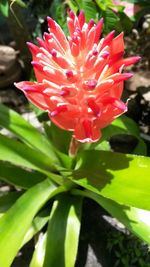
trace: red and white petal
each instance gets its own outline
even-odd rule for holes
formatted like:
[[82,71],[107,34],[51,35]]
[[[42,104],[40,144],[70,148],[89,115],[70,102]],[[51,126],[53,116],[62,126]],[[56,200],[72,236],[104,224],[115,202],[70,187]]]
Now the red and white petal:
[[99,140],[101,136],[101,133],[99,128],[97,124],[92,121],[87,119],[79,119],[79,120],[75,127],[74,132],[74,138],[83,143],[87,142],[90,143],[95,142]]

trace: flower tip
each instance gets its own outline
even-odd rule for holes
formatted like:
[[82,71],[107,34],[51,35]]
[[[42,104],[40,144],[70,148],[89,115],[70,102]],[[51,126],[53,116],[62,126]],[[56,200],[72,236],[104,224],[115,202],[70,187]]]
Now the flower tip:
[[136,57],[137,61],[134,63],[138,63],[141,59],[143,57],[137,56]]
[[130,64],[134,64],[138,63],[141,59],[141,57],[139,56],[134,56],[128,59],[130,59]]
[[75,14],[71,9],[69,12],[69,17],[73,19],[75,18]]
[[103,16],[100,20],[101,24],[105,23],[104,22],[104,20]]
[[17,83],[15,82],[13,83],[15,87],[17,87]]
[[83,11],[81,8],[79,15],[85,15],[84,9]]
[[128,73],[128,79],[133,77],[134,74],[132,73]]
[[56,28],[55,23],[55,22],[52,18],[48,16],[47,19],[48,25],[51,29],[55,29]]
[[31,42],[26,42],[27,45],[29,49],[32,49],[33,45]]
[[115,34],[115,30],[114,30],[109,33],[114,36]]
[[36,54],[38,51],[38,47],[37,46],[30,42],[26,42],[27,45],[31,53]]
[[14,82],[14,86],[17,88],[22,90],[23,88],[24,82]]

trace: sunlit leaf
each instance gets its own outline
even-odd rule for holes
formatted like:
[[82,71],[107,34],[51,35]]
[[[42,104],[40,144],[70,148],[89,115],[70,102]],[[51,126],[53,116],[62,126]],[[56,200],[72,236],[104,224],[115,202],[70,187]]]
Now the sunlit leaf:
[[56,266],[67,267],[74,267],[75,262],[76,258],[79,238],[80,226],[81,209],[82,203],[82,198],[78,197],[75,197],[67,195],[61,195],[54,203],[50,216],[47,239],[46,247],[46,251],[44,263],[43,267],[52,267]]
[[[122,223],[133,233],[139,237],[141,239],[150,244],[150,211],[139,209],[132,207],[125,206],[117,204],[116,202],[89,191],[85,191],[87,192],[81,192],[82,193],[80,194],[91,198],[94,200],[110,213],[113,217],[115,217]],[[74,192],[74,193],[78,194],[79,192]]]
[[0,196],[0,217],[11,207],[21,194],[21,192],[8,192],[6,193],[7,192],[3,193],[4,194]]
[[1,0],[0,3],[0,12],[6,17],[8,17],[8,12],[9,8],[8,1],[6,0]]
[[80,153],[77,160],[77,164],[74,171],[70,174],[66,172],[65,175],[79,185],[91,191],[115,201],[118,203],[143,209],[150,210],[150,177],[149,173],[150,167],[150,158],[141,156],[129,155],[119,153],[115,153],[106,151],[91,151],[93,150]]
[[50,209],[46,209],[46,210],[40,212],[33,220],[28,230],[25,235],[25,236],[21,245],[21,247],[25,244],[30,240],[32,239],[34,235],[38,233],[45,225],[48,222],[49,218]]
[[[26,233],[29,228],[34,217],[39,210],[45,203],[48,199],[54,195],[57,191],[56,187],[49,182],[49,180],[46,180],[36,185],[30,189],[19,198],[11,208],[7,211],[5,215],[0,218],[0,266],[10,267],[10,266],[20,247],[22,243]],[[9,255],[8,253],[9,250]]]
[[24,142],[28,144],[39,152],[43,152],[45,154],[52,160],[57,162],[57,159],[52,147],[44,135],[41,133],[29,123],[20,115],[16,112],[9,108],[1,104],[0,105],[0,125],[8,130],[13,133]]
[[29,266],[30,267],[43,267],[43,264],[45,255],[46,243],[47,233],[43,234],[44,233],[41,233],[38,239],[38,243],[37,241],[36,245],[32,258],[31,262]]
[[40,152],[39,153],[35,150],[31,148],[25,144],[23,144],[15,140],[9,138],[0,134],[0,160],[7,161],[13,164],[18,165],[29,168],[37,170],[48,170],[46,171],[53,169],[54,171],[54,166],[50,159]]

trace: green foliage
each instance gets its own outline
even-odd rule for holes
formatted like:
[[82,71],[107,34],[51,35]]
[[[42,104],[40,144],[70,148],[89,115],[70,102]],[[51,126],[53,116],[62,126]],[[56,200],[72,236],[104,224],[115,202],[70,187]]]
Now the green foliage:
[[[140,137],[138,128],[130,119],[123,117],[115,121],[103,131],[103,139],[96,144],[88,145],[82,145],[78,154],[75,158],[70,158],[68,154],[69,145],[71,138],[71,134],[58,128],[52,124],[45,122],[44,129],[45,132],[41,133],[21,117],[20,115],[4,106],[0,104],[0,126],[5,127],[12,137],[0,135],[0,179],[15,187],[19,188],[20,192],[14,192],[2,193],[0,197],[0,266],[10,267],[14,259],[21,247],[38,234],[39,238],[29,267],[51,267],[58,266],[71,267],[75,266],[79,237],[82,208],[82,201],[83,197],[87,197],[91,198],[119,220],[131,231],[139,237],[149,243],[150,230],[149,225],[150,196],[149,189],[149,173],[150,161],[149,157],[121,154],[110,152],[109,141],[114,134],[124,134],[136,136],[138,143],[135,151],[142,155],[146,153],[145,146]],[[40,262],[38,257],[39,253],[41,255]],[[8,249],[10,252],[8,257]]]
[[9,8],[8,1],[6,0],[1,0],[0,3],[0,11],[2,14],[2,15],[7,17],[8,15]]
[[[54,202],[50,216],[47,235],[47,239],[45,251],[45,257],[43,267],[56,266],[69,267],[73,267],[75,263],[77,252],[80,227],[81,213],[82,199],[81,197],[77,197],[66,195],[62,195]],[[56,253],[56,249],[59,255],[59,259]],[[57,239],[55,237],[57,231]],[[71,245],[71,251],[70,248],[70,243]]]
[[[19,250],[31,239],[38,236],[38,239],[29,267],[71,267],[75,266],[81,224],[82,202],[84,197],[91,198],[127,227],[132,232],[141,239],[150,244],[150,194],[149,189],[150,183],[149,176],[150,160],[146,155],[146,148],[136,124],[130,119],[124,116],[116,120],[102,131],[102,139],[94,144],[81,144],[77,157],[71,158],[68,154],[69,146],[71,139],[71,133],[58,128],[52,123],[45,122],[41,132],[34,127],[14,111],[0,104],[0,126],[6,129],[10,135],[8,136],[0,134],[0,180],[8,184],[13,191],[0,194],[0,266],[7,267],[11,266]],[[77,14],[82,8],[85,12],[87,22],[93,17],[96,23],[103,15],[104,19],[104,35],[115,28],[119,32],[123,30],[129,32],[133,26],[131,19],[125,15],[123,7],[117,5],[115,12],[112,0],[97,0],[93,1],[87,0],[57,0],[43,2],[34,0],[28,1],[28,5],[38,19],[35,36],[42,35],[41,27],[44,23],[46,15],[50,15],[61,25],[67,34],[66,14],[69,7]],[[134,136],[137,140],[137,145],[133,152],[135,156],[112,152],[110,146],[110,138],[118,134]],[[21,0],[8,1],[0,0],[0,12],[7,17],[10,8],[15,3],[24,9],[27,5]],[[115,253],[119,264],[129,265],[127,254],[122,254],[122,250]],[[145,267],[138,244],[135,248],[136,257],[140,260],[140,267]],[[119,237],[118,245],[121,250],[124,242]],[[128,2],[141,4],[140,0],[129,0]],[[43,121],[43,112],[38,113],[39,120]],[[142,5],[146,7],[149,1],[143,0]]]
[[[78,13],[81,9],[85,11],[86,20],[88,21],[92,18],[97,22],[100,17],[104,17],[104,31],[102,31],[106,34],[112,30],[114,30],[114,29],[118,32],[124,31],[128,33],[129,32],[130,32],[133,26],[133,24],[131,20],[124,12],[124,8],[125,7],[117,5],[119,6],[114,5],[112,0],[108,0],[104,1],[97,0],[93,1],[85,0],[80,1],[76,0],[69,0],[71,1],[66,1],[67,5],[76,13],[78,10]],[[115,9],[117,12],[114,11],[114,7]]]
[[139,0],[127,0],[127,2],[135,4],[143,5],[147,5],[150,6],[149,0],[141,0],[143,1]]
[[148,210],[150,209],[149,175],[150,158],[147,157],[130,155],[105,151],[91,151],[84,151],[78,154],[77,158],[77,162],[75,168],[72,172],[68,172],[68,176],[67,177],[77,184],[97,194],[113,200],[120,204],[122,204]]
[[118,232],[108,233],[108,234],[108,249],[111,254],[115,255],[115,260],[114,267],[121,266],[129,266],[134,267],[132,266],[145,267],[150,267],[150,253],[148,245],[138,239],[132,235],[130,234],[125,234]]
[[11,1],[5,0],[1,0],[0,3],[0,12],[1,12],[3,16],[8,17],[9,11],[9,7],[11,10],[12,5],[16,3],[18,5],[23,8],[26,8],[27,7],[25,3],[21,0],[9,0]]

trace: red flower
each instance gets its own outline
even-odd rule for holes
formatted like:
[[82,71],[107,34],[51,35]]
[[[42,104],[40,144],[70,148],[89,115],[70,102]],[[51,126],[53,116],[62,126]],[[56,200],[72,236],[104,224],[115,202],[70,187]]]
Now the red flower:
[[102,30],[103,18],[96,25],[91,18],[90,23],[85,23],[85,17],[82,10],[78,17],[70,10],[68,21],[68,26],[70,35],[67,39],[59,25],[52,19],[48,16],[49,33],[44,33],[43,39],[37,38],[39,46],[29,43],[28,45],[33,57],[32,63],[36,77],[37,82],[20,82],[15,85],[22,90],[30,101],[40,108],[49,112],[50,119],[60,128],[74,132],[74,137],[81,142],[94,142],[100,139],[101,134],[100,129],[108,125],[117,117],[127,110],[126,105],[120,99],[122,93],[124,81],[133,75],[129,73],[122,73],[123,67],[138,62],[140,58],[138,57],[123,58],[124,50],[123,32],[116,37],[114,35],[114,31],[110,32],[107,36],[99,41]]

